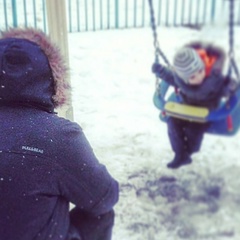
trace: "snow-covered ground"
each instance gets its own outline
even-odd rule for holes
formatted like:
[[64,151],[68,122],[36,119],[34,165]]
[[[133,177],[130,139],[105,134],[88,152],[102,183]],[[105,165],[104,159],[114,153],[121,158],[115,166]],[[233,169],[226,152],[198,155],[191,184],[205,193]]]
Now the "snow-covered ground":
[[[210,135],[206,135],[200,152],[194,155],[192,164],[176,170],[170,170],[165,166],[173,157],[167,134],[166,125],[158,119],[159,112],[152,102],[155,84],[155,78],[151,72],[151,66],[154,60],[153,38],[151,28],[140,29],[118,30],[78,33],[69,33],[69,43],[71,78],[73,90],[72,99],[74,114],[74,120],[81,125],[98,158],[119,182],[120,186],[120,199],[115,208],[116,215],[113,236],[113,240],[179,240],[183,239],[198,240],[240,240],[240,213],[239,209],[240,201],[240,161],[239,157],[240,145],[240,133],[233,137],[222,137]],[[228,15],[227,1],[218,1],[216,9],[216,22],[214,26],[208,26],[199,31],[185,28],[158,28],[158,35],[160,46],[170,61],[178,48],[189,41],[200,40],[213,42],[221,46],[228,52],[228,30],[226,26],[226,19]],[[240,66],[240,29],[235,28],[235,57]],[[44,23],[41,7],[36,8],[40,12],[37,18],[37,24]],[[8,24],[11,24],[12,12],[9,0],[7,7],[8,11]],[[27,16],[32,17],[33,6],[28,3]],[[189,0],[180,0],[178,4],[188,4]],[[5,27],[3,13],[0,22],[2,27]],[[194,13],[197,8],[194,4],[193,20],[195,18]],[[238,3],[234,13],[239,11]],[[2,3],[0,12],[5,9]],[[23,4],[21,0],[18,4]]]
[[[173,155],[168,139],[166,125],[158,119],[159,112],[152,102],[155,85],[155,78],[151,72],[151,66],[154,60],[153,39],[151,29],[130,29],[80,33],[69,33],[69,41],[71,80],[73,89],[72,100],[74,112],[74,120],[81,125],[98,158],[120,183],[120,199],[115,208],[116,214],[113,236],[113,240],[176,240],[180,239],[203,240],[240,240],[240,213],[239,209],[240,199],[239,187],[240,163],[239,155],[240,143],[240,135],[229,137],[206,135],[203,142],[201,151],[193,156],[193,164],[174,170],[166,169],[166,163],[172,160]],[[211,41],[221,46],[228,52],[228,28],[221,26],[206,27],[199,31],[185,28],[158,28],[160,46],[170,60],[177,49],[184,44],[193,40]],[[240,64],[240,29],[235,28],[235,58]]]

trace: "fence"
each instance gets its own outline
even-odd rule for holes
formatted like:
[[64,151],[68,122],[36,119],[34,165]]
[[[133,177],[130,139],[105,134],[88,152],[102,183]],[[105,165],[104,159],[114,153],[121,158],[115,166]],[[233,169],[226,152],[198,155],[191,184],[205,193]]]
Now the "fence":
[[[67,24],[69,32],[94,31],[97,30],[125,28],[132,28],[149,26],[150,21],[148,0],[66,0],[67,10]],[[228,21],[228,5],[229,0],[152,0],[154,5],[156,21],[156,25],[169,26],[199,25],[212,24],[226,24]],[[0,4],[0,27],[2,30],[10,27],[22,26],[26,27],[29,26],[42,29],[47,32],[46,4],[45,0],[2,0]],[[234,12],[235,16],[234,23],[240,25],[240,1],[235,0]]]

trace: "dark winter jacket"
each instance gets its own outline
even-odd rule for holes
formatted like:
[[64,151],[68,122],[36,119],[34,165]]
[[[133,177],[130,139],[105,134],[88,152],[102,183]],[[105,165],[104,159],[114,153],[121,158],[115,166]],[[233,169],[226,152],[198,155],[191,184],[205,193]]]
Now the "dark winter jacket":
[[180,93],[184,102],[191,105],[208,107],[209,108],[215,108],[218,106],[220,99],[224,96],[229,96],[232,92],[232,80],[222,75],[222,70],[225,58],[225,54],[221,49],[214,46],[210,45],[203,44],[199,42],[194,42],[185,46],[196,48],[194,49],[205,49],[207,54],[211,56],[215,56],[217,60],[214,64],[209,75],[210,76],[206,76],[204,82],[200,85],[193,85],[187,84],[172,70],[166,67],[156,64],[153,67],[153,72],[160,78],[180,90]]
[[22,39],[0,39],[0,129],[1,133],[0,154],[0,240],[44,240],[48,239],[57,240],[65,239],[69,229],[69,202],[75,204],[80,211],[94,215],[99,215],[110,211],[118,200],[118,184],[110,175],[104,165],[100,164],[94,155],[93,151],[79,125],[63,118],[58,117],[53,111],[56,105],[53,96],[56,92],[52,72],[46,55],[38,45],[30,41]]

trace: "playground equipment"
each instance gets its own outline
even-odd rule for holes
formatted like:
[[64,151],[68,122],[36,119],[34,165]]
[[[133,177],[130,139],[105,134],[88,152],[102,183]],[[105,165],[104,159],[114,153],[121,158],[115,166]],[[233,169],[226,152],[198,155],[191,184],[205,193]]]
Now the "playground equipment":
[[[234,95],[233,95],[227,99],[222,99],[217,109],[211,110],[203,107],[199,107],[187,105],[182,103],[179,95],[175,91],[167,98],[166,96],[170,86],[169,84],[156,78],[156,89],[154,93],[153,102],[156,107],[161,110],[160,119],[164,122],[166,122],[169,116],[182,119],[188,121],[193,121],[201,123],[209,122],[208,133],[224,135],[228,136],[233,135],[238,131],[240,124],[240,89],[237,90]],[[234,57],[234,33],[233,29],[234,25],[233,21],[234,17],[234,0],[230,0],[229,3],[229,59],[228,75],[230,78],[234,71],[238,83],[240,81],[240,77],[238,69]],[[151,19],[151,26],[153,31],[155,52],[155,62],[159,63],[159,57],[161,57],[167,66],[171,67],[169,62],[167,58],[163,52],[160,48],[157,36],[153,5],[152,0],[149,0],[150,13]]]
[[[47,13],[48,23],[48,31],[51,38],[58,46],[60,49],[63,55],[68,66],[69,66],[69,62],[68,41],[67,21],[66,12],[66,5],[65,0],[46,0]],[[70,120],[73,120],[73,110],[72,106],[68,106],[59,110],[58,114]],[[67,80],[70,81],[70,79]]]

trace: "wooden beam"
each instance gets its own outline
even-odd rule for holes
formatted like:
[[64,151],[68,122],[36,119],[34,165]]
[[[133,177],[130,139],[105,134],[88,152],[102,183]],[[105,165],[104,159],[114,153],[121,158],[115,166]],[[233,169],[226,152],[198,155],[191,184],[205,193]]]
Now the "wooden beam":
[[[52,41],[56,43],[60,49],[62,54],[65,59],[68,68],[69,66],[69,60],[68,39],[67,21],[66,10],[66,4],[65,0],[46,0],[47,17],[48,21],[48,29],[49,35],[52,40]],[[59,115],[66,118],[70,120],[73,120],[73,112],[72,103],[70,106],[66,107],[62,107],[58,112]],[[70,78],[68,80],[70,83]],[[70,101],[71,103],[71,98]]]

